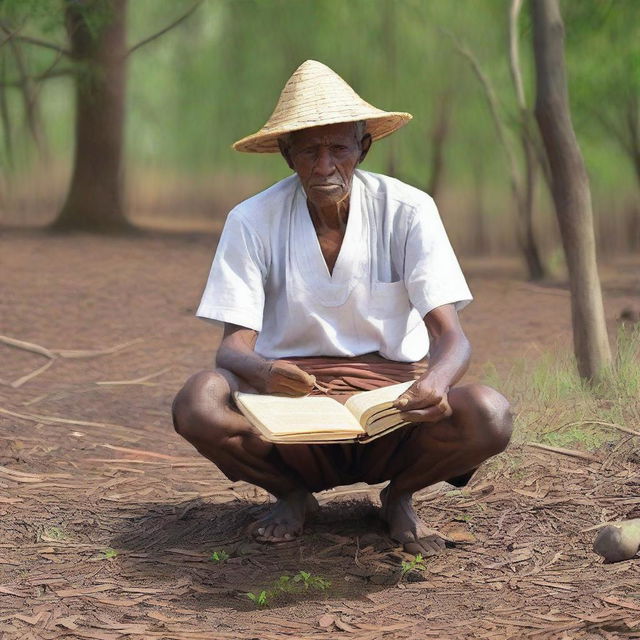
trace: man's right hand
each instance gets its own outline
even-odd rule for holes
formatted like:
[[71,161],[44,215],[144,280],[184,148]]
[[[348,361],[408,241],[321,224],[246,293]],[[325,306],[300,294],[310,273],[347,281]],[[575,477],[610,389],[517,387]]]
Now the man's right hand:
[[315,376],[308,374],[296,365],[280,360],[274,360],[267,363],[267,369],[264,375],[264,382],[263,389],[259,390],[268,394],[282,394],[290,396],[300,396],[308,394],[312,389],[316,381]]

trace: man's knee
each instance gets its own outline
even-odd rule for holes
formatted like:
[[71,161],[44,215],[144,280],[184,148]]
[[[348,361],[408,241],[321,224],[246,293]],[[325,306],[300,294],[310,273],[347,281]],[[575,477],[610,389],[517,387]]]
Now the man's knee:
[[176,396],[172,405],[172,414],[175,431],[188,440],[201,437],[202,433],[206,431],[209,436],[223,430],[222,415],[229,398],[229,388],[227,380],[218,372],[205,370],[191,376]]
[[458,413],[465,423],[465,429],[469,434],[474,446],[480,448],[490,456],[501,452],[506,448],[511,438],[513,423],[509,402],[498,392],[494,389],[484,385],[474,384],[459,388],[460,396],[454,409],[454,416]]

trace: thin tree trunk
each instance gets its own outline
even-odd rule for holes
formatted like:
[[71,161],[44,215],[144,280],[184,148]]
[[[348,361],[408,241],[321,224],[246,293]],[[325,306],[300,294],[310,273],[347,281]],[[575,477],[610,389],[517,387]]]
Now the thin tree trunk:
[[98,26],[98,33],[93,34],[85,18],[88,11],[99,11],[105,0],[66,0],[66,20],[73,58],[79,65],[81,71],[76,76],[75,146],[73,175],[65,203],[53,227],[59,229],[71,229],[110,232],[124,231],[131,228],[124,215],[123,196],[123,173],[122,166],[126,69],[126,52],[125,34],[126,0],[112,0],[108,1],[109,15],[100,17],[105,23]]
[[20,90],[23,97],[24,109],[27,125],[35,143],[41,158],[47,158],[47,152],[45,140],[38,110],[37,96],[33,85],[33,81],[29,74],[22,50],[19,44],[13,38],[8,42],[13,55],[20,80]]
[[[383,34],[385,55],[387,63],[387,76],[389,84],[390,104],[396,104],[397,81],[396,62],[396,11],[395,4],[396,0],[386,0],[384,5],[383,22]],[[397,175],[397,164],[396,141],[393,135],[387,142],[388,153],[387,162],[387,175],[394,177]]]
[[551,169],[552,179],[552,193],[568,267],[570,283],[574,349],[580,375],[587,380],[598,380],[611,365],[611,354],[607,336],[600,282],[597,267],[591,196],[588,178],[573,128],[570,115],[564,60],[564,28],[557,0],[531,0],[537,92],[535,112]]
[[436,200],[441,187],[444,164],[444,147],[445,141],[449,132],[449,122],[451,110],[451,99],[452,91],[449,89],[440,96],[437,112],[428,142],[431,149],[431,167],[429,184],[427,191]]
[[5,151],[8,165],[13,167],[13,143],[11,118],[6,94],[6,90],[3,85],[6,80],[6,65],[4,56],[1,57],[0,72],[0,118],[3,127]]
[[533,281],[542,280],[546,274],[536,239],[533,224],[533,212],[536,180],[537,176],[535,151],[530,130],[530,112],[527,106],[519,60],[518,27],[518,19],[522,4],[522,0],[512,0],[509,16],[509,51],[510,67],[518,105],[519,127],[518,131],[524,159],[524,193],[518,200],[518,235],[520,246],[526,261],[529,279]]

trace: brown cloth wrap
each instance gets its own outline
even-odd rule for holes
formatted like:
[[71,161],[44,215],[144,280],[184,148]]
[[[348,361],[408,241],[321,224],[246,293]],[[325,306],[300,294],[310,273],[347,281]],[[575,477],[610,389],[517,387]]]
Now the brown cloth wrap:
[[[309,491],[316,492],[337,486],[363,482],[374,484],[392,479],[406,467],[409,461],[406,456],[412,449],[411,442],[417,429],[429,427],[419,424],[400,428],[368,444],[349,443],[337,444],[298,444],[274,445],[274,463],[283,465],[289,473],[294,472]],[[351,358],[323,357],[301,357],[284,359],[316,377],[317,384],[310,395],[327,395],[342,403],[355,393],[416,379],[427,370],[427,361],[413,363],[390,361],[376,354],[367,354]],[[457,486],[464,486],[472,474],[449,480]]]

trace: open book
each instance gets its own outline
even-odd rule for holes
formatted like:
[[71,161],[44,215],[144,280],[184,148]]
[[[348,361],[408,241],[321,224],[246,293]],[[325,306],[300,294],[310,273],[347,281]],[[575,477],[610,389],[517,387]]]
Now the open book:
[[400,411],[392,406],[397,397],[410,387],[414,380],[377,389],[358,393],[350,397],[344,405],[327,396],[286,397],[235,392],[234,398],[239,409],[267,440],[276,443],[298,443],[315,444],[355,441],[362,443],[369,442],[409,423],[400,418]]

